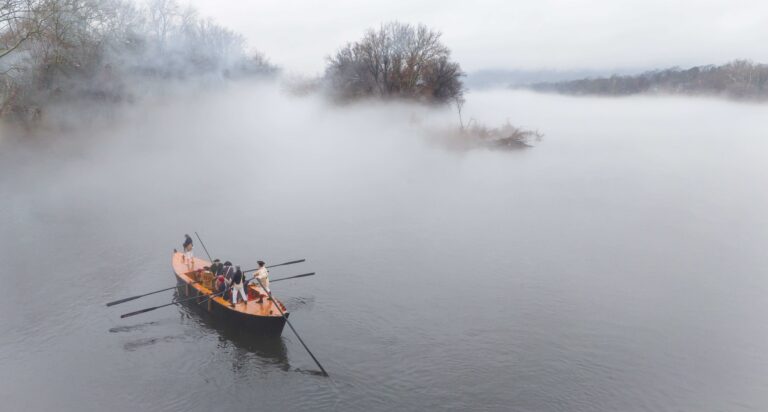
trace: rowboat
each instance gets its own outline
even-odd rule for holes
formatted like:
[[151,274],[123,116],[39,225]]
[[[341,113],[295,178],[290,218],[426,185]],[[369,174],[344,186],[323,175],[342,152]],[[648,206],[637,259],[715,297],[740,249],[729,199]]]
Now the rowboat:
[[[289,313],[283,304],[276,298],[274,303],[266,297],[266,292],[258,285],[249,284],[247,293],[249,297],[247,305],[241,301],[233,308],[230,301],[221,296],[210,297],[215,293],[209,280],[211,276],[204,273],[203,268],[211,265],[209,261],[196,257],[192,258],[194,262],[185,261],[184,253],[174,252],[172,256],[172,265],[177,281],[179,294],[191,298],[197,297],[197,299],[188,300],[189,305],[201,312],[209,314],[223,322],[234,325],[238,328],[254,335],[280,336]],[[262,304],[257,302],[258,295],[264,296]],[[275,305],[281,305],[280,309],[285,313],[285,319]]]

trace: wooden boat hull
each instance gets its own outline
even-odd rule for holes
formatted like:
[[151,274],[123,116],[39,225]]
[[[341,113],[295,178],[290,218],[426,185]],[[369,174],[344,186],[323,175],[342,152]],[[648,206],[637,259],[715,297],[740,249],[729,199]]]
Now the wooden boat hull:
[[[228,301],[220,297],[209,298],[212,290],[193,282],[195,281],[188,275],[189,268],[185,263],[182,267],[178,263],[182,263],[180,253],[175,253],[173,259],[175,276],[177,280],[179,297],[185,298],[199,297],[184,303],[189,307],[202,314],[212,316],[216,321],[225,323],[249,334],[264,336],[280,336],[285,325],[286,321],[274,306],[275,304],[266,299],[260,304],[255,301],[250,301],[247,306],[240,302],[235,308],[231,307]],[[194,269],[201,268],[208,265],[207,261],[195,258],[195,264]],[[287,318],[290,314],[284,309]]]

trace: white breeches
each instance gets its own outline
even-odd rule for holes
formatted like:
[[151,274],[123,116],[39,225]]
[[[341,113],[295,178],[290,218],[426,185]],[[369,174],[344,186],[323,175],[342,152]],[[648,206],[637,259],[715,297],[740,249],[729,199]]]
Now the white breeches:
[[232,285],[232,303],[235,304],[237,303],[237,293],[239,292],[243,299],[243,300],[247,302],[247,296],[244,290],[243,285],[242,283],[238,285]]
[[263,288],[267,291],[271,291],[269,287],[269,281],[268,277],[263,277],[265,278],[254,278],[252,283],[258,286],[263,286]]

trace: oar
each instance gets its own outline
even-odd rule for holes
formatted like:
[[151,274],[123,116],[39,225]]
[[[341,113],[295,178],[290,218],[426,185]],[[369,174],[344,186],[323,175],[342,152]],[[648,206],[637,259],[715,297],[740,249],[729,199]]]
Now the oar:
[[[146,296],[158,293],[176,288],[179,285],[167,288],[166,288],[148,293],[143,294],[130,297],[110,302],[105,305],[107,306],[111,306],[123,303],[140,298]],[[196,282],[192,282],[192,284],[198,283],[201,281],[194,281]]]
[[302,345],[317,365],[321,371],[324,376],[329,376],[323,367],[312,353],[308,347],[304,342],[296,330],[288,319],[283,311],[280,307],[280,304],[275,301],[272,296],[270,291],[265,288],[260,279],[256,278],[256,279],[263,290],[268,294],[269,298],[274,304],[273,306],[276,307],[284,319],[298,339]]
[[315,275],[315,272],[311,272],[311,273],[302,274],[288,277],[275,279],[270,281],[270,283],[278,282],[281,281],[286,280],[303,277],[311,276]]
[[[170,303],[158,306],[147,308],[140,310],[124,314],[119,317],[124,318],[155,310],[161,308],[196,299],[200,298],[200,296],[196,296],[194,297],[188,298],[180,300],[173,301]],[[217,295],[219,294],[215,294],[210,297]]]
[[213,294],[212,294],[206,299],[198,303],[198,305],[201,305],[208,302],[209,301],[213,298],[217,296],[223,296],[229,290],[229,286],[224,289],[224,291]]
[[[177,286],[167,288],[151,292],[122,299],[107,303],[106,306],[111,306],[123,303],[137,299],[146,296],[158,293],[176,288]],[[285,265],[303,262],[306,260],[304,259],[288,262],[275,265],[267,266],[268,268]],[[272,280],[272,282],[294,278],[309,276],[314,275],[314,272],[309,274],[304,274],[291,277]],[[250,272],[256,270],[256,269],[249,271],[243,273]],[[197,281],[193,283],[200,283],[200,281]]]
[[[266,266],[266,268],[272,268],[280,266],[288,265],[293,264],[304,262],[307,260],[305,259],[298,259],[300,260],[291,261],[273,265]],[[243,271],[244,274],[258,270],[259,269],[251,269],[249,270]]]
[[[311,276],[315,275],[315,271],[310,273],[302,274],[288,277],[280,278],[272,280],[270,280],[270,283],[278,282],[281,281],[286,280],[303,277]],[[245,281],[247,283],[249,282],[253,279],[249,279]]]
[[[190,298],[172,302],[168,304],[158,306],[140,310],[121,315],[121,319],[122,318],[133,316],[139,314],[148,312],[160,308],[172,305],[178,303],[195,299],[201,297],[199,296],[196,297]],[[291,279],[310,276],[315,275],[315,271],[310,273],[302,274],[289,277],[276,279],[271,282],[278,282],[278,281]],[[199,304],[205,303],[212,298],[226,293],[226,291],[212,294],[206,299]],[[134,297],[129,299],[134,299],[138,297]],[[198,283],[197,281],[193,283]],[[168,290],[167,288],[163,290]],[[152,293],[157,293],[156,291]],[[144,294],[140,296],[145,296]],[[176,287],[172,287],[171,289]]]
[[196,236],[200,242],[210,262],[213,262],[213,260],[207,250],[202,240],[198,234],[197,232],[193,232],[197,235]]

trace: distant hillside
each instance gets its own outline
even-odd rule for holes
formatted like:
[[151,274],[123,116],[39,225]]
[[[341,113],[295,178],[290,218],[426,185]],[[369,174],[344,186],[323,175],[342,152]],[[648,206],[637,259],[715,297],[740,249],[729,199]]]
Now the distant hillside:
[[629,76],[614,75],[610,77],[592,78],[559,82],[537,83],[529,86],[532,90],[578,95],[593,95],[618,96],[648,93],[684,94],[705,95],[720,95],[732,98],[760,100],[768,99],[768,65],[755,63],[743,59],[719,66],[712,65],[695,67],[685,70],[678,68],[645,72],[639,75]]
[[513,69],[509,70],[503,69],[486,69],[468,73],[464,82],[469,89],[479,90],[483,89],[517,87],[528,86],[532,84],[546,82],[560,82],[577,79],[607,76],[614,74],[628,75],[640,73],[643,70],[553,70],[549,69],[533,70]]

